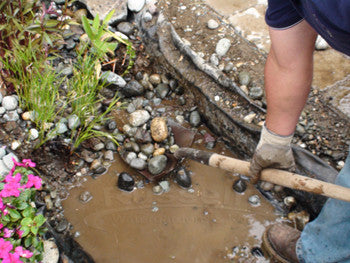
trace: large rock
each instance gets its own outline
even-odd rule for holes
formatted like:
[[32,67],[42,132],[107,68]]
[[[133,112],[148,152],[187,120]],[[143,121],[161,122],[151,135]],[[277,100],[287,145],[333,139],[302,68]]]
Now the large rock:
[[81,0],[77,1],[83,3],[94,17],[98,14],[101,20],[103,20],[110,11],[114,9],[115,11],[113,16],[109,22],[110,25],[114,25],[122,21],[125,21],[127,17],[128,13],[128,11],[127,7],[128,1],[126,0]]

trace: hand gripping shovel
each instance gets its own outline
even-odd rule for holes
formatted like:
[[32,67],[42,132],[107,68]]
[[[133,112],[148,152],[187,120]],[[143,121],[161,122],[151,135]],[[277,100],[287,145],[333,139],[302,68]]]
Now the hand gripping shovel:
[[[348,188],[304,176],[298,174],[276,169],[266,168],[261,173],[261,180],[286,187],[309,192],[345,201],[350,202],[350,188]],[[235,173],[237,173],[249,176],[249,169],[250,163],[248,162],[225,156],[218,154],[190,148],[179,148],[174,154],[177,159],[186,158],[214,167],[226,170]]]

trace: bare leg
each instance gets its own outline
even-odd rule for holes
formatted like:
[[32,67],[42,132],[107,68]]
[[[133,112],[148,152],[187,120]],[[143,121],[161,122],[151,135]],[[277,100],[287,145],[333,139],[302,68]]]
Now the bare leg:
[[265,67],[265,83],[267,103],[267,110],[266,125],[268,129],[280,135],[289,135],[293,133],[301,112],[305,105],[311,87],[313,72],[313,57],[314,45],[317,34],[311,26],[305,21],[302,22],[291,28],[283,30],[275,30],[270,28],[270,35],[272,43],[270,52],[267,59]]

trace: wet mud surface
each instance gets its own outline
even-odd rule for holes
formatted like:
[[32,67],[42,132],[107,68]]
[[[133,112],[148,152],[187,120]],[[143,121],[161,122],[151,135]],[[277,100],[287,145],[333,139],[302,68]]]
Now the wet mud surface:
[[[269,202],[263,198],[253,186],[249,185],[245,193],[239,194],[233,191],[232,184],[238,177],[228,172],[191,161],[185,161],[179,165],[191,171],[192,185],[191,190],[181,188],[170,179],[170,191],[161,195],[155,195],[152,190],[153,183],[146,184],[144,188],[135,190],[131,193],[123,192],[117,188],[117,176],[120,172],[127,171],[134,175],[136,174],[116,155],[116,159],[106,174],[96,179],[90,179],[79,188],[71,189],[69,198],[63,202],[66,217],[73,226],[73,231],[79,232],[81,236],[76,239],[89,254],[93,255],[96,262],[196,262],[267,262],[264,258],[251,255],[251,249],[261,246],[261,237],[266,226],[280,219]],[[79,201],[79,197],[84,191],[89,191],[93,197],[90,201],[85,204]],[[258,206],[253,206],[248,201],[249,197],[256,194],[260,196],[262,203]],[[213,151],[226,155],[233,156],[220,142]],[[242,247],[242,252],[236,254],[231,250],[235,247]],[[192,147],[201,148],[196,142]]]

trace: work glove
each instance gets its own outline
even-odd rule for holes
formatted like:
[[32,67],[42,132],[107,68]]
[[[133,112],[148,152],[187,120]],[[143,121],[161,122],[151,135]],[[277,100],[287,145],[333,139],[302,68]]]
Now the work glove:
[[265,168],[273,168],[282,169],[290,171],[295,171],[295,163],[291,147],[291,141],[293,137],[293,134],[289,136],[284,136],[278,135],[268,130],[264,124],[263,126],[259,142],[256,149],[252,159],[250,163],[250,171],[249,169],[250,180],[254,185],[259,181],[260,175],[261,170]]

